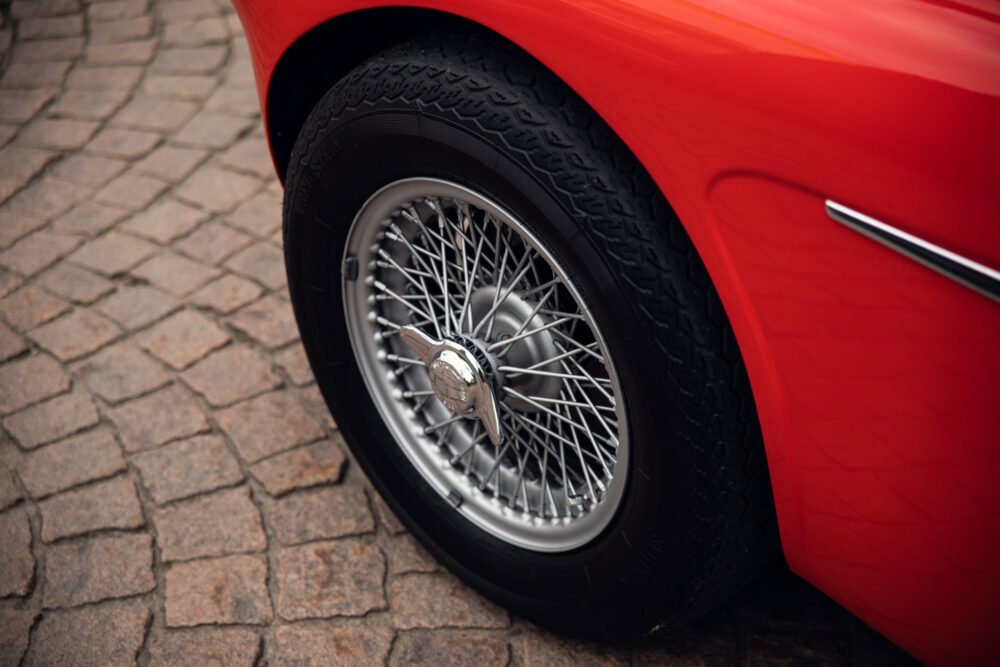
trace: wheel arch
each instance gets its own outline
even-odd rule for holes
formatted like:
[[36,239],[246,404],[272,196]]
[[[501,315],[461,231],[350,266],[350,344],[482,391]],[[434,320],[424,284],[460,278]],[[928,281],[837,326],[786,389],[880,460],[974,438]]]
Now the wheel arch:
[[[572,83],[515,40],[481,21],[438,9],[409,6],[380,6],[351,10],[326,19],[300,35],[278,58],[266,84],[265,107],[266,130],[279,177],[284,182],[295,140],[311,111],[333,84],[372,56],[419,33],[433,30],[477,32],[514,45],[568,87],[596,114],[603,119],[639,164],[651,174],[662,197],[673,207],[660,171],[644,160],[639,146],[631,146],[618,129]],[[709,279],[719,294],[724,315],[728,319],[752,387],[755,409],[765,443],[765,461],[772,490],[772,506],[782,505],[786,512],[778,511],[783,551],[788,555],[785,526],[789,524],[788,508],[795,505],[787,501],[776,502],[774,486],[788,487],[784,457],[769,444],[768,433],[779,429],[765,427],[762,409],[780,403],[778,384],[769,363],[766,338],[743,290],[738,274],[713,223],[706,224],[680,216],[682,225],[707,271]],[[756,363],[749,363],[748,356],[755,357]]]

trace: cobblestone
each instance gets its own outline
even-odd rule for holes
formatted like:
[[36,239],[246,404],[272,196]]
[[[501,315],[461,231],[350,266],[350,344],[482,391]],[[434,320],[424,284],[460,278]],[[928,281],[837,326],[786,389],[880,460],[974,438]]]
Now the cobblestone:
[[283,264],[281,186],[274,176],[243,31],[229,2],[211,0],[0,0],[0,354],[0,664],[51,665],[550,665],[803,664],[904,663],[900,654],[811,588],[787,574],[772,574],[707,618],[668,636],[629,646],[610,647],[548,634],[486,601],[452,576],[406,530],[354,465],[317,388],[294,325]]
[[[250,471],[253,476],[258,479],[270,495],[279,496],[292,490],[311,487],[339,481],[346,459],[340,447],[333,440],[328,440],[276,455],[251,466]],[[260,449],[251,450],[245,446],[241,453],[248,461],[251,454],[256,455]],[[297,429],[294,433],[302,439],[307,439],[309,434]],[[296,429],[294,416],[286,422],[291,428]],[[275,442],[281,443],[276,437]]]
[[[288,393],[279,392],[264,395],[219,412],[218,419],[220,426],[233,442],[242,457],[249,462],[255,462],[268,456],[324,436],[322,428]],[[268,470],[273,470],[275,479],[284,479],[294,475],[300,466],[289,460],[283,460],[270,466]],[[280,488],[288,485],[280,482]]]
[[59,665],[69,667],[99,665],[111,667],[133,665],[141,647],[146,626],[151,612],[140,600],[111,601],[100,605],[51,612],[45,615],[39,625],[35,634],[34,651],[27,663],[32,666]]
[[209,435],[195,437],[168,445],[156,450],[138,454],[132,459],[142,476],[145,485],[156,504],[162,504],[236,483],[241,482],[244,476],[238,463],[229,451],[221,437]]
[[150,535],[144,533],[115,536],[97,536],[81,541],[54,545],[48,552],[44,574],[44,594],[43,603],[45,607],[69,607],[102,600],[132,596],[150,591],[156,586],[153,571],[152,541]]
[[42,518],[42,539],[49,542],[60,538],[83,534],[100,529],[128,529],[144,527],[145,521],[133,481],[126,474],[106,481],[96,483],[42,500],[39,504]]
[[122,406],[109,411],[110,419],[115,423],[126,451],[133,452],[152,448],[172,440],[191,436],[209,429],[209,423],[198,405],[190,395],[178,386],[172,385],[147,396],[128,402]]
[[159,534],[158,541],[164,561],[185,560],[209,556],[217,556],[262,551],[267,545],[258,509],[251,500],[248,488],[244,486],[201,497],[157,510],[153,517]]
[[60,441],[27,453],[18,467],[18,473],[28,493],[35,498],[42,498],[87,482],[110,476],[125,470],[127,465],[113,434],[108,428],[101,427]]
[[385,593],[382,583],[385,571],[384,557],[376,545],[353,539],[316,543],[285,549],[279,553],[277,567],[278,592],[276,606],[278,615],[287,620],[341,616],[359,616],[386,606]]
[[237,555],[175,564],[167,567],[165,577],[165,600],[166,626],[181,627],[208,624],[262,624],[271,622],[273,615],[266,584],[267,565],[262,556]]
[[376,526],[363,489],[357,485],[345,485],[339,486],[327,486],[314,491],[307,491],[289,495],[265,506],[265,513],[281,545],[293,545],[301,543],[373,532]]
[[56,397],[26,409],[4,420],[3,424],[5,428],[24,449],[34,448],[96,424],[99,418],[92,400],[85,392],[75,391],[68,394]]

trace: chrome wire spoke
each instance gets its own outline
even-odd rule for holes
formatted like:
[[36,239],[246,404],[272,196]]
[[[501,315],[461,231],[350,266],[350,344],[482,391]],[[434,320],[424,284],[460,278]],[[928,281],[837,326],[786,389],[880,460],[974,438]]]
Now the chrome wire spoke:
[[[424,478],[470,520],[500,538],[526,548],[547,551],[572,549],[598,533],[610,520],[623,493],[622,467],[629,457],[620,386],[593,314],[566,270],[528,228],[495,203],[460,186],[430,179],[407,179],[383,188],[360,212],[348,236],[348,252],[358,254],[358,266],[369,272],[344,285],[350,337],[378,407],[405,454]],[[496,412],[490,423],[482,414],[490,404]],[[450,349],[456,361],[439,355]]]

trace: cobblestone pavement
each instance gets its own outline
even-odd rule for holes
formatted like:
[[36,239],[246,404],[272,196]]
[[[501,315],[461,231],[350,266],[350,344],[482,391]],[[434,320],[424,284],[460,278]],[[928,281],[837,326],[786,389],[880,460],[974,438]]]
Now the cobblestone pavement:
[[0,388],[0,665],[233,664],[349,663],[519,665],[717,664],[897,662],[901,654],[808,586],[779,569],[697,626],[645,645],[596,646],[553,637],[489,603],[445,573],[382,506],[349,456],[312,380],[289,308],[280,247],[280,190],[267,155],[248,58],[239,23],[227,4],[206,0],[80,2],[76,0],[0,0]]

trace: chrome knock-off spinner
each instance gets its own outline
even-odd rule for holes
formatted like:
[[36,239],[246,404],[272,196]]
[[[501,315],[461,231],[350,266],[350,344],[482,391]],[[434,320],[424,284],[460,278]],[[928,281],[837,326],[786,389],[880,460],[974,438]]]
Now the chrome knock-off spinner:
[[439,400],[450,410],[456,414],[470,419],[479,419],[491,442],[499,446],[503,441],[497,401],[489,376],[475,356],[459,343],[447,339],[441,340],[432,338],[415,327],[407,325],[400,328],[400,335],[403,340],[427,367],[432,389]]

